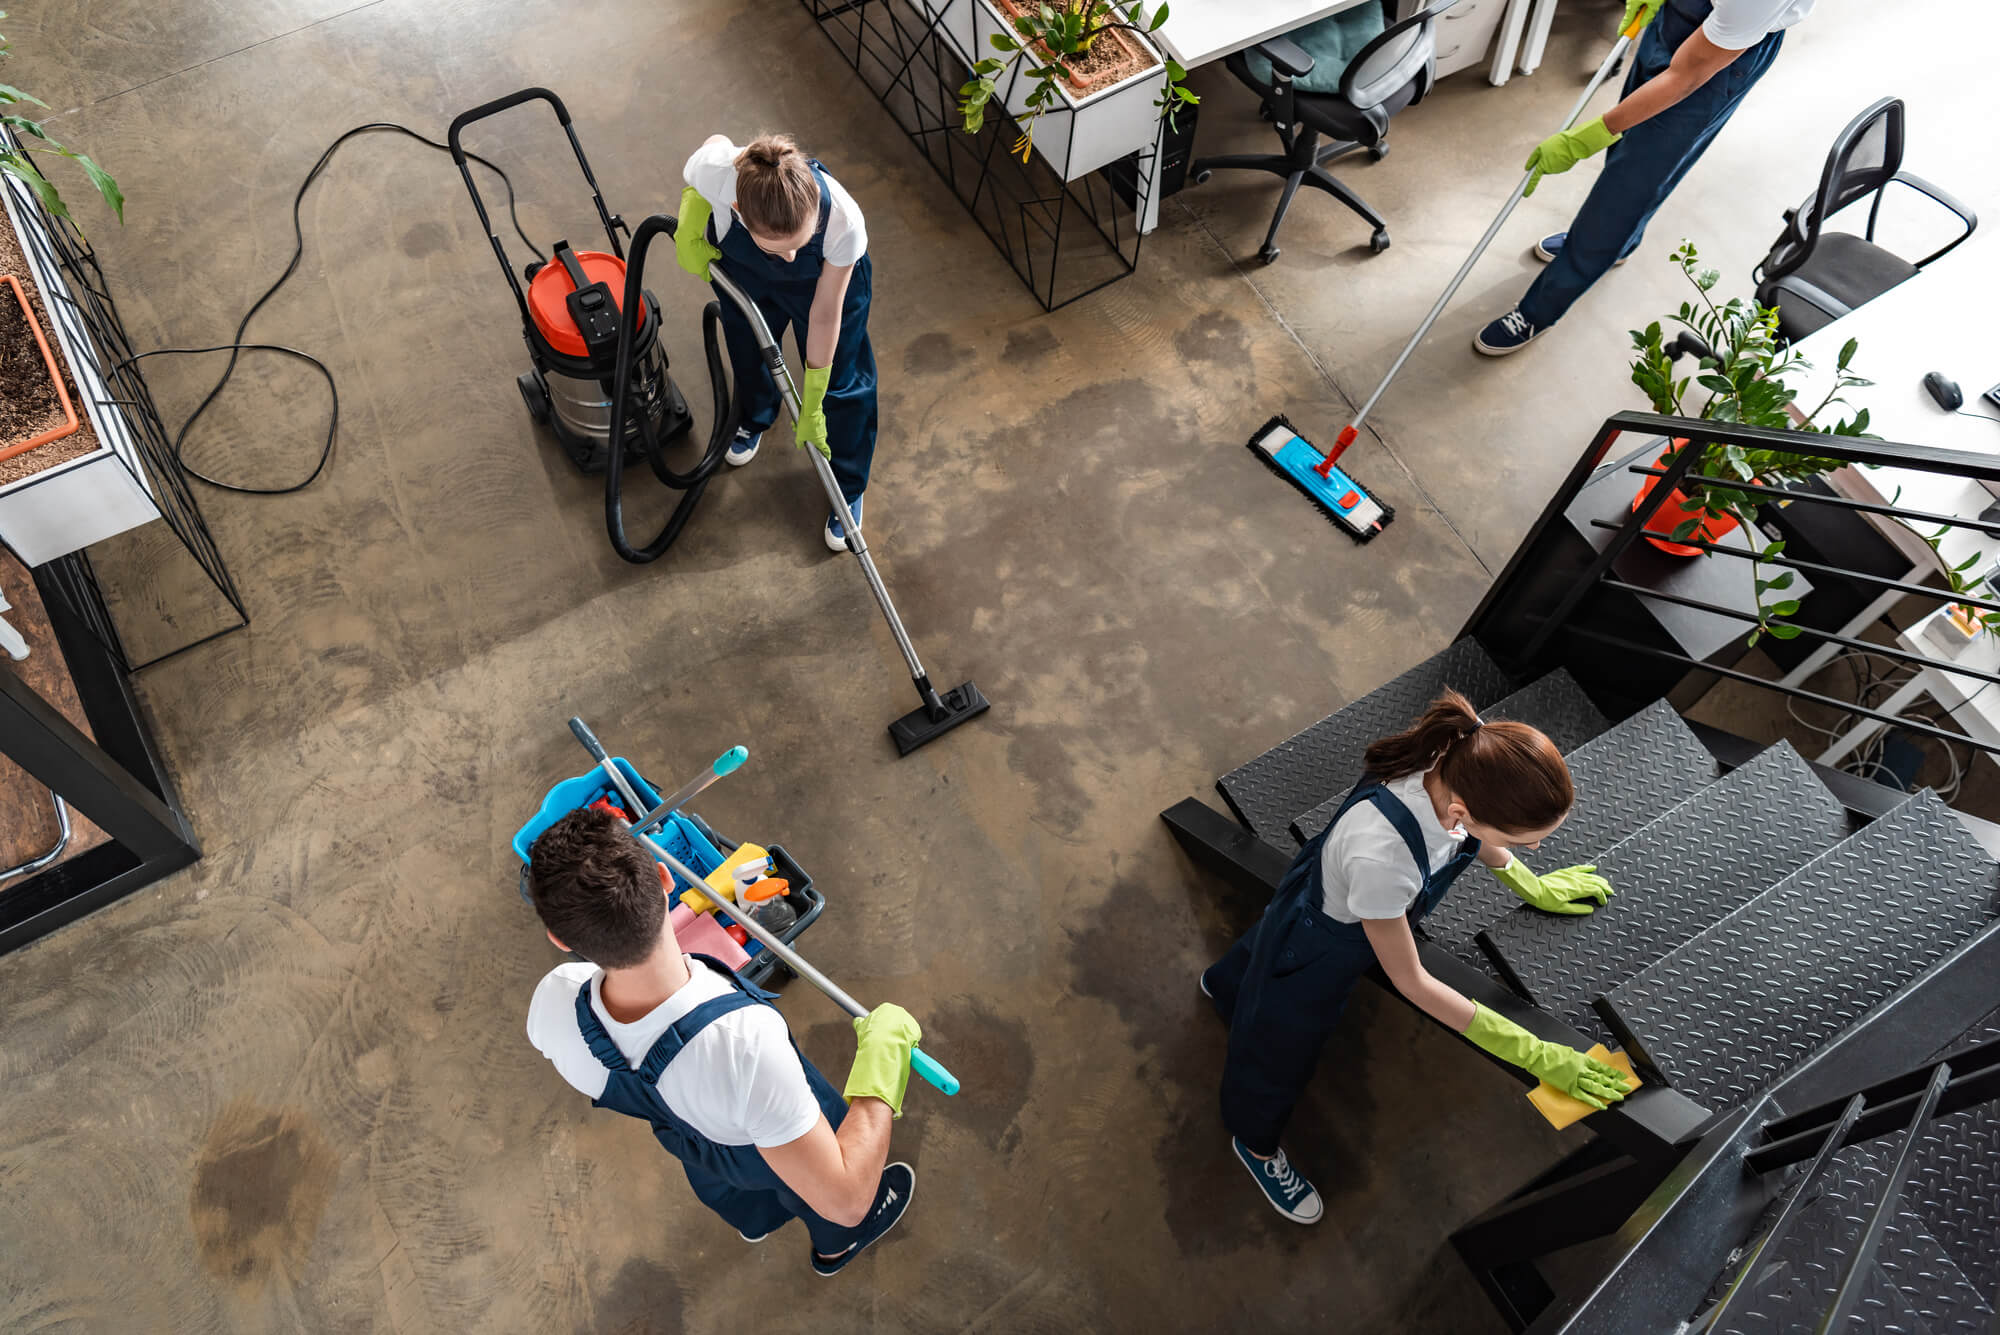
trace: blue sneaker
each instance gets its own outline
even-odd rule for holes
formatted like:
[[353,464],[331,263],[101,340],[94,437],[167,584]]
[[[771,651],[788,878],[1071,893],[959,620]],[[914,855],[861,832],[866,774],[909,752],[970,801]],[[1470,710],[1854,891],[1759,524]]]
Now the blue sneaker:
[[[830,512],[823,533],[824,542],[831,551],[839,552],[847,550],[846,540],[844,528],[838,515]],[[863,497],[853,500],[848,507],[858,527],[862,523]]]
[[1546,330],[1533,326],[1516,308],[1483,327],[1472,341],[1474,350],[1484,355],[1497,357],[1507,355],[1522,348]]
[[1268,1159],[1260,1159],[1232,1136],[1232,1147],[1238,1158],[1257,1181],[1267,1200],[1280,1214],[1296,1223],[1309,1224],[1317,1222],[1323,1214],[1323,1205],[1313,1186],[1291,1167],[1284,1152],[1280,1150]]
[[753,434],[738,428],[725,454],[725,462],[732,466],[740,467],[752,461],[757,454],[761,441],[761,432]]
[[[1561,231],[1546,236],[1540,239],[1532,249],[1534,254],[1544,262],[1553,262],[1561,252],[1567,237],[1567,231]],[[1614,262],[1614,267],[1625,263],[1627,257],[1622,257]]]
[[823,1257],[815,1250],[812,1254],[812,1268],[821,1277],[834,1276],[870,1245],[888,1232],[906,1212],[914,1191],[914,1171],[908,1163],[898,1162],[886,1166],[881,1178],[874,1207],[857,1230],[859,1236],[840,1255],[830,1258]]

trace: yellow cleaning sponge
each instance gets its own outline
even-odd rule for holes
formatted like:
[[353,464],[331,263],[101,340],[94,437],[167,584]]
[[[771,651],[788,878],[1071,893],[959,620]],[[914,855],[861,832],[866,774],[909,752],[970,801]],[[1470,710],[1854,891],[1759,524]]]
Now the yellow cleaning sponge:
[[[767,849],[745,841],[713,871],[705,877],[705,883],[717,898],[735,900],[734,870],[745,863],[769,857]],[[681,903],[695,913],[709,912],[715,910],[715,904],[708,894],[692,887],[682,891]]]
[[[1526,1096],[1536,1109],[1557,1129],[1562,1129],[1598,1110],[1558,1090],[1543,1081]],[[1625,1073],[1627,1093],[1640,1087],[1641,1081],[1633,1071],[1630,1059],[1623,1052],[1611,1053],[1601,1042],[1588,1050],[1587,1056],[1614,1066]]]

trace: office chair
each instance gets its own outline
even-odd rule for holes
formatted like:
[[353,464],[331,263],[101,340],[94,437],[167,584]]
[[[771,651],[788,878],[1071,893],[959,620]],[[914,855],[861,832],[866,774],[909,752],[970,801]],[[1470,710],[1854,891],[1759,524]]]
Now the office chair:
[[[1977,226],[1976,214],[1939,188],[1900,169],[1904,145],[1904,105],[1899,98],[1883,98],[1851,121],[1836,139],[1815,192],[1801,206],[1784,214],[1786,228],[1753,273],[1758,303],[1779,308],[1779,332],[1788,342],[1802,338],[1900,283],[1961,243]],[[1944,206],[1965,225],[1962,233],[1940,249],[1914,264],[1872,242],[1883,196],[1890,182],[1906,184]],[[1825,223],[1840,210],[1873,194],[1865,236],[1825,230]]]
[[1376,161],[1388,155],[1386,137],[1391,116],[1423,99],[1435,81],[1435,42],[1438,17],[1456,0],[1438,0],[1419,13],[1387,27],[1358,52],[1344,72],[1337,95],[1296,91],[1293,81],[1313,69],[1313,58],[1286,37],[1273,37],[1250,48],[1270,62],[1270,80],[1257,79],[1241,52],[1226,58],[1228,70],[1262,99],[1264,116],[1273,121],[1285,151],[1276,155],[1230,155],[1196,160],[1191,169],[1196,184],[1205,183],[1215,170],[1250,169],[1286,178],[1283,190],[1258,258],[1267,265],[1278,257],[1275,237],[1301,183],[1329,193],[1374,226],[1369,249],[1380,254],[1391,242],[1384,218],[1324,167],[1332,160],[1365,147]]

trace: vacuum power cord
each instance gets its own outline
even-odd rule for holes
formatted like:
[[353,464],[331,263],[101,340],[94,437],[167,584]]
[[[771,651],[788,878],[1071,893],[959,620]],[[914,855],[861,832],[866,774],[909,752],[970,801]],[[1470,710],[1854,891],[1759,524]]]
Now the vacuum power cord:
[[[192,355],[228,351],[231,356],[215,383],[174,435],[170,446],[173,459],[189,477],[219,489],[240,494],[270,496],[293,494],[309,486],[321,476],[331,459],[339,417],[339,397],[335,380],[326,364],[312,354],[284,345],[243,342],[244,336],[254,316],[295,274],[303,259],[304,243],[301,213],[304,196],[343,144],[362,134],[385,131],[404,135],[438,151],[450,153],[449,146],[396,122],[370,122],[345,131],[325,149],[296,191],[291,208],[295,247],[284,271],[251,305],[237,325],[232,342],[202,347],[164,347],[140,353],[116,363],[119,368],[149,357],[168,355]],[[274,352],[311,363],[327,382],[330,396],[329,419],[325,436],[312,471],[299,482],[277,487],[258,487],[231,482],[194,469],[184,458],[184,443],[191,429],[228,385],[242,353],[248,351]],[[468,153],[468,157],[495,172],[506,187],[509,214],[517,234],[532,253],[543,253],[527,236],[517,215],[515,191],[506,172],[485,158]]]

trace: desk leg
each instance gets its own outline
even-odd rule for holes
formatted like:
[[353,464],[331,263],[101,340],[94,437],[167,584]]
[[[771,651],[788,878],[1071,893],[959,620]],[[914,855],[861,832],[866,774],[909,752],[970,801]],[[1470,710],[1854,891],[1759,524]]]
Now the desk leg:
[[[1781,678],[1778,685],[1785,688],[1796,688],[1848,647],[1834,642],[1823,642],[1798,666]],[[1889,611],[1903,596],[1899,591],[1889,590],[1884,592],[1841,628],[1838,633],[1847,638],[1859,638],[1864,630]]]
[[1495,86],[1504,86],[1510,79],[1531,0],[1509,0],[1496,41],[1488,81]]
[[1558,0],[1535,0],[1533,11],[1519,63],[1519,72],[1524,75],[1533,75],[1538,67],[1543,56]]
[[[1889,725],[1874,719],[1863,719],[1817,758],[1819,764],[1834,766]],[[1903,708],[1919,696],[1927,692],[1931,672],[1927,669],[1917,673],[1880,705],[1875,707],[1879,713],[1900,714]]]

